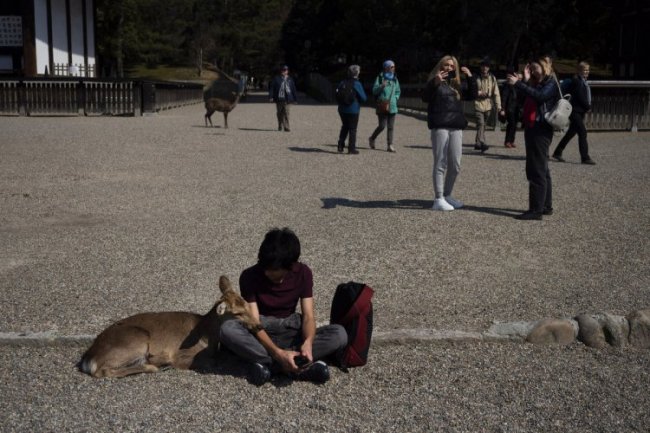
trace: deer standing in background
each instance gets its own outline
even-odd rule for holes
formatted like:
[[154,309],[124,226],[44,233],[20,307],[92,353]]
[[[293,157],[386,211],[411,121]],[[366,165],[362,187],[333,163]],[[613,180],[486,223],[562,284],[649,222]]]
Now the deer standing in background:
[[224,128],[227,129],[228,127],[228,113],[233,110],[239,101],[241,93],[231,92],[232,98],[228,99],[219,98],[215,97],[210,98],[205,101],[206,114],[205,115],[205,126],[207,127],[209,121],[211,128],[213,125],[211,119],[212,114],[216,111],[218,112],[222,112],[224,116]]

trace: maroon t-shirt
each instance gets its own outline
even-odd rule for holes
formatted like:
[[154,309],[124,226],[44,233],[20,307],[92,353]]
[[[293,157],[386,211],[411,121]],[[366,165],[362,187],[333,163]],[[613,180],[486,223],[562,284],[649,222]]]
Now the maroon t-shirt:
[[239,284],[242,297],[249,303],[256,302],[260,315],[282,318],[288,317],[296,311],[296,307],[300,298],[313,298],[313,278],[311,269],[306,265],[299,262],[294,264],[280,284],[274,284],[264,274],[264,269],[257,264],[243,271],[240,277]]

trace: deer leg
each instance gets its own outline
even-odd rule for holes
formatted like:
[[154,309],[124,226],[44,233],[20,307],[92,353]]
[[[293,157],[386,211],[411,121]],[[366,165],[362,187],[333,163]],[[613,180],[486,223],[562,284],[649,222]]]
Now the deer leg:
[[172,364],[174,368],[181,369],[190,369],[194,363],[197,356],[201,352],[206,349],[207,345],[203,344],[196,344],[196,345],[191,347],[191,348],[179,350],[174,359]]
[[84,357],[84,362],[88,367],[85,371],[95,377],[121,377],[131,374],[157,371],[157,367],[148,364],[149,338],[148,333],[140,328],[127,326],[126,327],[116,326],[108,329],[98,337]]
[[211,117],[212,113],[209,112],[205,114],[205,125],[207,128],[208,124],[208,120],[209,122],[211,127],[213,126],[211,121]]
[[225,124],[224,128],[227,129],[228,129],[228,123],[227,119],[228,115],[228,112],[224,112],[223,115],[224,113],[224,124]]
[[117,368],[104,367],[98,370],[94,375],[94,376],[99,378],[104,377],[108,377],[119,378],[134,374],[145,373],[154,373],[159,371],[159,368],[157,366],[149,364],[144,364],[127,367],[115,367]]

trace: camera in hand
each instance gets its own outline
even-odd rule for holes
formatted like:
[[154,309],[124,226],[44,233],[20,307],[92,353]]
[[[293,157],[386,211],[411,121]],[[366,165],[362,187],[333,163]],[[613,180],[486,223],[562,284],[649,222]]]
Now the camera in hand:
[[450,71],[447,76],[447,80],[451,80],[455,78],[456,76],[456,71]]
[[306,366],[311,363],[307,357],[300,355],[294,357],[294,363],[295,363],[297,367],[302,368]]

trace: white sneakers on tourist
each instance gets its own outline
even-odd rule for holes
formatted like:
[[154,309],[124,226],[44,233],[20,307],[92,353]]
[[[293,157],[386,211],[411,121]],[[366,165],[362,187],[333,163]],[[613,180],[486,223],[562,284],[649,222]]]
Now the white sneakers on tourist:
[[453,211],[454,207],[450,204],[443,198],[439,199],[434,199],[432,210],[446,211]]
[[452,206],[453,206],[454,209],[458,209],[463,207],[465,205],[461,201],[456,199],[451,196],[445,196],[444,198],[446,202]]

